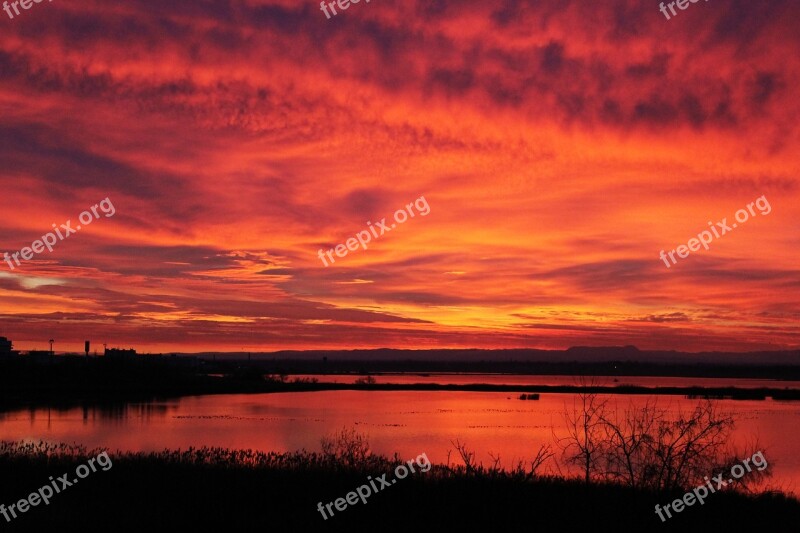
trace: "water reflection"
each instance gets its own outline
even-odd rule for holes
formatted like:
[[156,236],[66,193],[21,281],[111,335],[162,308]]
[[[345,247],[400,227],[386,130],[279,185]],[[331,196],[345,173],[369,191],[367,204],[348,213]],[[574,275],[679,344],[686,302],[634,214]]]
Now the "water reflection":
[[[0,430],[3,440],[43,440],[135,451],[155,451],[206,446],[274,451],[319,450],[321,437],[344,427],[353,427],[367,435],[373,452],[389,455],[411,456],[424,450],[432,461],[445,462],[454,440],[459,439],[476,452],[479,460],[489,461],[488,452],[502,455],[505,465],[528,457],[539,445],[552,443],[553,433],[562,431],[564,407],[576,397],[571,394],[540,394],[538,401],[519,400],[519,394],[502,392],[430,391],[322,391],[316,392],[247,395],[241,394],[184,397],[180,399],[98,405],[87,404],[71,407],[30,408],[0,414]],[[717,400],[718,405],[737,419],[735,437],[745,443],[758,437],[775,466],[776,484],[793,489],[800,480],[800,457],[795,453],[800,439],[800,404],[769,399],[731,400]],[[658,397],[659,405],[674,411],[693,409],[701,400],[676,396]],[[648,396],[609,395],[609,399],[622,409],[646,403]]]
[[171,411],[176,411],[179,407],[178,402],[168,404],[164,403],[148,402],[131,403],[117,402],[99,405],[84,405],[82,408],[84,422],[88,422],[90,415],[93,421],[98,419],[102,421],[124,424],[130,418],[142,419],[148,421],[152,418],[163,418]]
[[53,421],[71,421],[80,419],[85,426],[97,424],[108,425],[108,424],[123,425],[130,419],[140,419],[144,421],[149,421],[154,418],[165,418],[172,411],[179,410],[179,401],[167,402],[127,402],[83,403],[79,406],[51,406],[45,407],[33,406],[15,411],[0,412],[0,424],[7,423],[11,425],[17,421],[27,417],[29,427],[37,427],[41,426],[49,430],[53,428]]

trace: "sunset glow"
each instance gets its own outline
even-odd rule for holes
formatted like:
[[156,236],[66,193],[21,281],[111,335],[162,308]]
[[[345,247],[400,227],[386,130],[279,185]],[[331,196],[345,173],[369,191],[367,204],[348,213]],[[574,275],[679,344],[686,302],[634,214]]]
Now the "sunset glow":
[[[381,0],[355,6],[328,20],[315,2],[251,0],[185,3],[66,1],[39,4],[14,20],[3,20],[0,35],[0,199],[0,253],[17,253],[68,219],[75,227],[81,212],[108,197],[116,210],[18,266],[0,262],[0,332],[22,350],[45,348],[52,337],[58,350],[81,351],[84,340],[147,351],[397,348],[564,348],[577,345],[635,345],[641,349],[738,351],[800,348],[799,216],[800,106],[796,88],[800,73],[799,7],[789,0],[700,2],[667,22],[653,1],[557,2],[517,9],[514,2],[413,2]],[[772,208],[667,268],[658,253],[676,248],[763,195]],[[423,196],[431,208],[326,267],[317,256]]]

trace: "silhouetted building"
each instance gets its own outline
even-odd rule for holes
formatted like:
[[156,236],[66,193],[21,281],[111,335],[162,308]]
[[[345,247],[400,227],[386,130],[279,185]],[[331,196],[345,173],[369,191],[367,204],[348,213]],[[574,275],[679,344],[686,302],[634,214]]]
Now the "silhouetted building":
[[133,359],[137,355],[135,349],[126,349],[110,348],[106,348],[104,352],[104,356],[116,359]]
[[4,337],[0,337],[0,358],[3,358],[13,356],[17,356],[21,353],[17,350],[14,351],[12,341]]
[[0,357],[5,356],[9,356],[13,354],[12,349],[12,342],[5,337],[0,337]]

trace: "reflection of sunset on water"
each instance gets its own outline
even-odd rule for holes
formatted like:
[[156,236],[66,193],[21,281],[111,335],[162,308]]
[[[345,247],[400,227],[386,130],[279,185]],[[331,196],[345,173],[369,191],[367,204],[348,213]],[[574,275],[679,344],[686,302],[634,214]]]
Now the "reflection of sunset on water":
[[[14,411],[0,417],[0,428],[7,439],[27,439],[33,434],[54,442],[81,442],[90,447],[101,446],[137,451],[153,451],[204,446],[271,451],[319,450],[321,437],[346,427],[351,427],[368,436],[372,450],[378,454],[409,456],[423,445],[433,463],[447,462],[447,451],[453,451],[452,440],[466,442],[480,460],[490,463],[489,453],[499,454],[508,466],[530,455],[540,444],[553,444],[553,434],[563,435],[564,408],[572,405],[574,394],[542,394],[539,401],[520,401],[517,394],[473,392],[330,391],[326,392],[190,397],[163,403],[134,404],[116,409],[102,408],[55,410]],[[769,401],[742,401],[722,400],[717,403],[722,410],[736,414],[738,443],[748,443],[757,435],[761,443],[768,443],[768,452],[775,465],[774,483],[786,489],[796,489],[800,484],[800,462],[795,453],[800,434],[800,415],[794,403]],[[656,403],[672,412],[692,410],[699,402],[678,396],[659,396]],[[609,396],[615,409],[644,406],[651,396]]]
[[[0,15],[0,519],[21,531],[363,531],[632,532],[789,531],[800,521],[800,403],[800,284],[798,280],[800,197],[800,45],[798,0],[643,2],[639,0],[306,0],[49,1],[19,0]],[[725,474],[734,479],[696,506],[683,494]],[[42,484],[55,478],[70,492],[41,505]],[[81,475],[106,450],[115,467],[102,475]],[[738,477],[744,458],[765,467]]]

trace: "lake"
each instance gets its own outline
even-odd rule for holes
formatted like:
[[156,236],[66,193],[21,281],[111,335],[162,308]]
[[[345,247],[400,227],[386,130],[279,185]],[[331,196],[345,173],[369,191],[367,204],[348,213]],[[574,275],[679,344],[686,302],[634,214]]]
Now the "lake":
[[[3,440],[46,440],[133,451],[145,451],[207,446],[283,451],[303,450],[320,451],[320,437],[345,427],[353,427],[367,435],[373,452],[391,455],[396,452],[404,459],[412,458],[424,452],[433,462],[445,462],[456,438],[465,444],[487,465],[491,462],[489,451],[501,457],[503,465],[509,466],[521,458],[529,460],[541,444],[553,443],[553,432],[563,435],[563,411],[577,396],[573,394],[542,394],[539,401],[521,401],[517,394],[490,392],[435,391],[324,391],[316,392],[265,394],[238,394],[186,397],[165,401],[65,409],[35,408],[0,413],[0,435]],[[768,400],[718,400],[716,405],[738,419],[734,442],[742,444],[758,441],[775,474],[770,483],[785,490],[795,490],[800,479],[800,459],[797,454],[800,437],[800,403]],[[692,410],[699,401],[677,396],[659,396],[656,402],[672,412]],[[611,404],[623,409],[630,405],[643,406],[648,396],[607,395]]]
[[[497,385],[521,385],[574,386],[581,385],[579,376],[467,373],[380,373],[371,375],[378,384],[414,384],[418,383],[448,385],[486,384]],[[800,389],[800,381],[764,379],[689,377],[635,376],[595,376],[585,379],[590,380],[596,385],[609,387],[627,385],[650,387],[733,387],[749,389],[760,388],[781,388]],[[353,384],[356,379],[363,378],[363,374],[311,374],[305,375],[288,376],[290,379],[299,378],[315,378],[321,383],[338,383]]]

